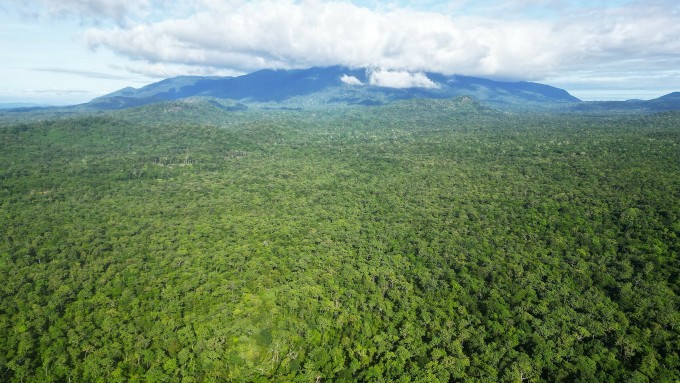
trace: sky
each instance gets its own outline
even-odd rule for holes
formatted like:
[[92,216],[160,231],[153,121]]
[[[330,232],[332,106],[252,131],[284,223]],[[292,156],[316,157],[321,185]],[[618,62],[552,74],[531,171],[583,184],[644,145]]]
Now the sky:
[[217,0],[4,0],[0,1],[0,103],[24,102],[57,105],[81,103],[128,86],[139,87],[172,76],[187,75],[235,76],[263,69],[284,69],[339,65],[370,68],[378,73],[405,72],[413,79],[427,81],[424,72],[469,75],[509,81],[534,81],[563,88],[583,100],[651,99],[680,89],[680,2],[676,0],[531,0],[375,1],[269,0],[265,1]]

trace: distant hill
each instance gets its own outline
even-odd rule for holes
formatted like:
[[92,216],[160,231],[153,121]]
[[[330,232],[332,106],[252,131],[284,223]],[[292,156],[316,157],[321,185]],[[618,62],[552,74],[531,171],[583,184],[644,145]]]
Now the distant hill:
[[179,77],[163,80],[138,89],[126,88],[92,100],[86,107],[102,110],[121,109],[162,101],[175,100],[198,96],[237,101],[243,104],[263,108],[310,108],[332,106],[369,105],[382,105],[398,100],[415,98],[446,99],[458,96],[470,96],[498,108],[509,109],[539,107],[580,103],[579,99],[571,95],[565,90],[542,84],[527,82],[505,82],[473,77],[432,73],[384,72],[335,66],[297,70],[263,70],[237,77]]
[[585,102],[572,106],[571,110],[577,112],[581,112],[622,113],[643,113],[658,112],[676,110],[680,110],[680,92],[673,92],[655,99],[647,100],[606,101],[595,101]]
[[46,107],[46,105],[44,105],[33,103],[0,103],[0,110],[8,109],[27,108],[42,107]]

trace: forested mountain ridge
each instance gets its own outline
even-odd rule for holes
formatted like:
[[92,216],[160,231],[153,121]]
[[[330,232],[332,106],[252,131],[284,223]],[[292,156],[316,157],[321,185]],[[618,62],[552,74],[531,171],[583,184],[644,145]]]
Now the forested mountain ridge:
[[425,73],[416,78],[412,73],[400,72],[377,73],[365,68],[354,69],[340,66],[297,70],[263,70],[237,77],[180,77],[168,79],[137,89],[127,88],[98,98],[89,103],[88,107],[102,109],[120,109],[154,102],[200,96],[228,99],[253,104],[283,104],[290,107],[307,107],[355,105],[379,105],[402,99],[415,98],[439,99],[467,95],[500,107],[514,107],[529,102],[537,105],[552,103],[572,103],[580,101],[564,90],[541,84],[526,82],[505,82],[458,75],[450,76],[434,73]]
[[189,98],[112,112],[0,122],[0,367],[0,382],[212,382],[216,381],[341,382],[674,382],[680,379],[680,258],[680,113],[649,115],[514,115],[491,110],[469,97],[441,100],[404,100],[377,107],[303,111],[242,109],[237,101],[208,98]]

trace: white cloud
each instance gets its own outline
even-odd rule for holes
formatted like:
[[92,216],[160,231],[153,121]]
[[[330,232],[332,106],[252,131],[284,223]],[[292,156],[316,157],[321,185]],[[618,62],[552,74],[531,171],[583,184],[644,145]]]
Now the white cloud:
[[513,20],[491,19],[474,16],[455,16],[395,7],[374,9],[364,8],[347,2],[310,0],[303,1],[273,0],[256,2],[205,0],[192,10],[190,16],[169,18],[163,21],[140,23],[126,27],[90,29],[84,36],[90,47],[105,47],[130,58],[147,62],[218,68],[244,72],[265,68],[295,68],[341,64],[354,67],[373,67],[416,72],[427,71],[538,80],[566,70],[577,69],[639,57],[680,55],[680,23],[677,16],[680,6],[667,3],[656,5],[633,5],[609,9],[585,9],[562,19]]
[[380,70],[373,70],[368,72],[369,79],[369,83],[374,86],[394,88],[439,88],[439,85],[432,81],[423,73],[412,73],[407,71],[378,69]]
[[354,76],[352,76],[344,74],[340,78],[340,80],[344,83],[348,85],[363,85],[363,84],[359,79]]
[[414,70],[432,70],[451,72],[478,66],[490,49],[474,39],[475,35],[467,32],[467,26],[457,26],[452,19],[440,14],[397,9],[382,13],[343,2],[323,2],[312,0],[301,2],[284,1],[246,2],[209,2],[205,10],[184,18],[171,19],[155,23],[144,23],[127,28],[105,29],[91,29],[85,37],[91,47],[107,47],[124,56],[147,61],[223,67],[245,71],[266,68],[286,68],[342,64],[356,67],[367,66]]

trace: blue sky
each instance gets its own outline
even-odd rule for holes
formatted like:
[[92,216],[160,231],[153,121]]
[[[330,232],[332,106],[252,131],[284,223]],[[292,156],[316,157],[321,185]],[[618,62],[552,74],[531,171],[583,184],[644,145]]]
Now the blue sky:
[[0,64],[0,103],[27,102],[58,104],[80,103],[127,86],[139,87],[166,77],[181,75],[237,75],[265,68],[294,68],[331,65],[366,66],[379,69],[408,71],[415,74],[429,71],[512,80],[528,80],[563,87],[582,100],[652,98],[680,89],[680,3],[675,0],[626,1],[527,0],[453,1],[371,1],[271,0],[265,1],[213,0],[34,0],[28,6],[24,0],[4,0],[0,5],[0,48],[4,54]]

